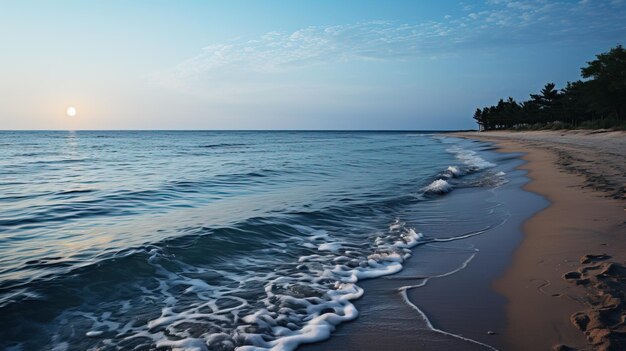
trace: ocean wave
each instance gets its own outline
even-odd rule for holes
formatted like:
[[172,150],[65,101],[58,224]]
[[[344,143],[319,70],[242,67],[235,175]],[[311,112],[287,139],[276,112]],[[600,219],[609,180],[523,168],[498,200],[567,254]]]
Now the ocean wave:
[[453,153],[458,160],[468,167],[470,171],[475,171],[493,167],[496,165],[479,156],[477,152],[472,150],[466,149],[459,146],[454,146],[447,149],[447,151]]
[[431,183],[427,186],[422,189],[424,193],[429,194],[443,194],[451,191],[453,187],[446,180],[440,179],[436,179]]
[[[82,132],[75,137],[80,143],[66,144],[64,140],[45,141],[44,148],[62,151],[58,158],[87,157],[86,162],[66,165],[24,165],[5,157],[5,163],[21,173],[3,182],[2,204],[10,207],[0,218],[0,229],[7,233],[1,240],[5,278],[0,285],[0,348],[30,350],[47,349],[184,349],[207,350],[288,349],[329,337],[338,324],[358,317],[353,301],[363,294],[362,280],[400,272],[415,246],[436,242],[439,232],[425,239],[413,226],[392,219],[398,216],[436,228],[445,206],[431,205],[436,189],[458,189],[483,176],[475,163],[465,163],[430,138],[401,138],[375,134],[333,137],[304,134],[216,134],[143,133],[113,133],[120,141],[103,143]],[[416,182],[433,196],[415,196]],[[235,145],[244,139],[255,147]],[[29,186],[12,186],[18,180]],[[315,145],[305,141],[315,136]]]
[[457,178],[464,175],[465,173],[465,171],[464,171],[457,166],[448,166],[448,167],[444,172],[444,174],[446,177]]
[[[72,189],[43,192],[33,192],[8,196],[0,195],[0,202],[11,202],[19,211],[18,215],[4,216],[0,215],[0,229],[12,230],[26,226],[30,228],[44,227],[54,222],[65,222],[79,220],[83,221],[95,217],[125,217],[147,212],[157,213],[166,209],[181,206],[191,207],[188,203],[194,194],[203,198],[205,202],[234,195],[236,187],[240,187],[266,184],[286,173],[270,169],[264,169],[243,173],[221,174],[194,181],[180,180],[167,181],[150,187],[135,189],[120,189],[112,190],[95,188],[85,189]],[[222,189],[229,186],[230,194],[213,189]],[[24,205],[20,206],[19,201],[24,201]],[[37,201],[34,206],[30,201]]]
[[[32,290],[28,294],[46,299],[49,306],[63,304],[70,297],[80,293],[82,304],[65,310],[55,319],[51,346],[74,345],[95,345],[103,350],[121,348],[164,347],[199,350],[292,350],[301,344],[327,339],[338,324],[357,318],[358,312],[352,302],[363,294],[363,289],[356,285],[359,281],[396,273],[402,269],[404,261],[411,256],[411,248],[421,243],[421,234],[397,220],[385,231],[360,244],[340,242],[331,232],[302,225],[272,225],[274,233],[264,239],[261,251],[275,253],[260,255],[240,251],[253,249],[254,245],[245,245],[246,237],[227,229],[193,238],[177,238],[170,242],[129,250],[91,266],[72,271],[63,278],[41,282],[43,289],[51,289],[52,282],[63,287],[65,294]],[[289,245],[285,240],[299,244],[305,253],[292,262],[279,263],[273,256],[286,254],[284,249]],[[36,301],[20,300],[3,307],[2,313],[32,310],[19,305]],[[207,263],[212,257],[210,247],[221,252],[219,269]],[[8,342],[12,327],[5,325],[0,335]],[[233,240],[231,256],[223,255],[229,246],[216,243],[216,239],[223,243]],[[97,286],[101,289],[86,295],[80,292]],[[202,263],[195,256],[195,252],[203,254]],[[85,337],[79,342],[73,338],[81,335]],[[244,225],[239,231],[248,231]],[[109,279],[116,282],[109,286]]]
[[247,144],[237,143],[217,143],[215,144],[209,144],[201,145],[198,147],[205,148],[218,148],[237,147],[241,147],[248,146]]
[[[453,156],[463,164],[459,165],[450,165],[442,172],[437,175],[435,179],[421,189],[422,194],[431,195],[440,195],[448,193],[453,190],[456,185],[465,184],[457,179],[497,166],[494,163],[487,161],[478,155],[475,151],[463,148],[456,145],[445,150],[455,155]],[[478,181],[474,180],[473,184],[481,184],[480,178]],[[489,182],[484,182],[484,185],[489,185]]]

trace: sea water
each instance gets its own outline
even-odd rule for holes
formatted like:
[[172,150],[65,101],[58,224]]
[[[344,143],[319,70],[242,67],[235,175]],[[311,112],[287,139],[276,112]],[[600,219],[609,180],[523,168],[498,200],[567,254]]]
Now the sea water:
[[449,226],[460,214],[446,210],[446,202],[454,202],[454,191],[487,192],[507,182],[506,168],[487,145],[434,133],[408,132],[85,131],[73,132],[0,132],[0,348],[14,350],[144,350],[161,349],[192,350],[294,350],[298,345],[328,339],[338,324],[359,318],[352,301],[368,293],[359,286],[360,281],[398,273],[409,258],[431,242],[447,242],[483,233],[506,220],[506,211],[498,211],[500,204],[481,201],[464,209],[460,217],[473,219],[471,224]]

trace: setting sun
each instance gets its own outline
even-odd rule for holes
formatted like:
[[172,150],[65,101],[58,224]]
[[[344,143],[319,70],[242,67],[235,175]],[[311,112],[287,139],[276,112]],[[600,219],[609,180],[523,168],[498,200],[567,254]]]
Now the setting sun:
[[77,111],[75,107],[71,106],[66,109],[66,114],[68,117],[72,117],[76,116]]

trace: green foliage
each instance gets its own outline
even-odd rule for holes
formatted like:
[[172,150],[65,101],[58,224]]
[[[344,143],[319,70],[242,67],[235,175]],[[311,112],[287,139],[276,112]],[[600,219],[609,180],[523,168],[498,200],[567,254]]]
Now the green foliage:
[[591,120],[582,122],[579,127],[581,129],[607,129],[622,130],[626,130],[626,121],[622,120],[612,119],[600,119],[598,120]]
[[476,110],[473,117],[483,130],[503,129],[525,130],[548,129],[599,128],[616,128],[623,129],[626,124],[626,51],[622,46],[618,45],[607,52],[597,55],[595,60],[588,62],[588,66],[581,69],[582,80],[567,83],[565,88],[558,90],[554,83],[547,83],[538,94],[530,94],[530,99],[519,103],[510,97],[506,101],[502,99],[496,105]]

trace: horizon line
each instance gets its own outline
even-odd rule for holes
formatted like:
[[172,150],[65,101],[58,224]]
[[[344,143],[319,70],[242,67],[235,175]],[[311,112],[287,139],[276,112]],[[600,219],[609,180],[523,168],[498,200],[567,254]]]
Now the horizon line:
[[477,129],[77,129],[73,130],[69,129],[0,129],[0,133],[3,132],[113,132],[136,131],[155,132],[159,131],[170,132],[255,132],[455,132],[478,131]]

